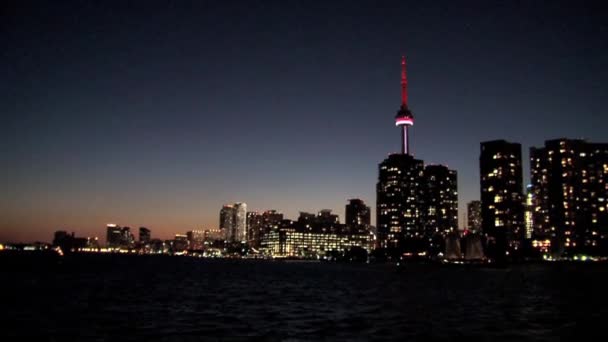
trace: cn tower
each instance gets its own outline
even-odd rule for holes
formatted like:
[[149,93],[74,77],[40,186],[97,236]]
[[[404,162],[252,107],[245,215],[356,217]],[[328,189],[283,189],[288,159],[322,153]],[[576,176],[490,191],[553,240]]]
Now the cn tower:
[[405,56],[402,56],[401,63],[401,106],[395,117],[395,124],[402,129],[402,143],[401,141],[402,148],[401,150],[402,154],[410,154],[409,141],[408,130],[410,126],[413,126],[414,120],[412,112],[408,109],[407,83],[406,64]]

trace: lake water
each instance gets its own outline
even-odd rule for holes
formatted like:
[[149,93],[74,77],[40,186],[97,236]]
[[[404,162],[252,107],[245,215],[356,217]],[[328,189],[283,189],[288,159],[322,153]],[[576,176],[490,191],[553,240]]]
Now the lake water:
[[475,338],[479,340],[542,340],[569,339],[604,330],[602,325],[608,316],[608,265],[578,264],[543,264],[519,265],[504,269],[460,268],[414,265],[401,269],[385,264],[348,264],[231,260],[208,260],[183,257],[156,257],[93,255],[81,255],[33,264],[3,257],[0,278],[2,283],[0,316],[2,335],[13,340],[17,337],[40,337],[44,340],[58,341],[73,340],[83,341],[148,340],[163,341],[238,340],[302,341],[307,340],[390,340]]

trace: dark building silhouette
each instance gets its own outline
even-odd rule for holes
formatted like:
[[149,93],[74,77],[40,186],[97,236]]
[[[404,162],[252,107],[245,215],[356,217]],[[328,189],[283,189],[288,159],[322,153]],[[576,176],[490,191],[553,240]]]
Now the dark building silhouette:
[[297,220],[297,226],[303,231],[316,231],[317,227],[316,223],[317,221],[316,214],[305,212],[299,212],[299,216]]
[[259,247],[259,245],[262,233],[263,225],[263,217],[261,213],[257,212],[247,212],[247,242],[249,246],[255,248]]
[[482,231],[489,239],[490,256],[499,259],[504,259],[510,248],[515,250],[519,249],[525,236],[524,211],[522,190],[523,183],[522,178],[521,145],[517,143],[512,143],[502,140],[481,142],[480,167]]
[[345,222],[347,229],[351,232],[358,232],[369,231],[371,223],[371,212],[370,207],[366,205],[362,200],[358,199],[350,199],[348,204],[345,207]]
[[608,143],[589,143],[584,140],[558,139],[546,141],[544,147],[530,149],[531,173],[534,229],[533,234],[535,238],[550,239],[553,251],[559,253],[566,251],[581,251],[585,252],[597,250],[600,244],[608,238]]
[[66,231],[56,231],[54,234],[53,245],[56,246],[60,246],[64,245],[66,241],[71,239],[74,235],[74,233],[70,234]]
[[323,209],[318,212],[317,217],[317,230],[323,232],[339,232],[342,227],[340,224],[339,217],[337,214],[333,214],[331,209]]
[[140,227],[139,230],[139,242],[142,244],[149,244],[151,239],[151,230],[145,227]]
[[56,231],[54,234],[53,245],[61,248],[62,252],[67,253],[72,252],[76,252],[82,249],[86,248],[95,249],[99,248],[98,241],[96,237],[92,238],[88,237],[76,237],[74,231],[71,234],[66,231]]
[[423,221],[424,207],[424,170],[423,161],[419,160],[408,154],[392,154],[379,165],[379,176],[377,186],[377,235],[379,247],[384,248],[405,248],[406,240],[411,244],[423,237],[424,233]]
[[189,243],[187,235],[181,234],[175,234],[174,239],[172,242],[172,252],[175,253],[181,253],[188,249],[189,245]]
[[135,240],[133,235],[130,230],[130,227],[121,227],[115,224],[107,224],[107,230],[106,243],[109,248],[129,248],[133,247]]
[[328,209],[322,209],[316,214],[301,212],[295,225],[299,231],[305,231],[323,233],[340,233],[344,228],[344,226],[340,224],[338,215],[332,213],[332,210]]
[[224,240],[231,240],[234,236],[235,218],[236,210],[233,204],[225,204],[220,211],[219,223],[219,227],[222,231],[224,235]]
[[107,227],[106,243],[108,247],[112,248],[121,246],[123,239],[122,228],[120,227],[115,224],[108,224]]
[[467,227],[470,232],[481,233],[482,229],[481,218],[481,202],[476,200],[468,203],[467,206],[467,218],[468,222]]
[[270,230],[278,228],[279,224],[284,220],[284,218],[283,214],[275,210],[267,210],[262,213],[263,223],[262,235],[263,235],[269,232]]

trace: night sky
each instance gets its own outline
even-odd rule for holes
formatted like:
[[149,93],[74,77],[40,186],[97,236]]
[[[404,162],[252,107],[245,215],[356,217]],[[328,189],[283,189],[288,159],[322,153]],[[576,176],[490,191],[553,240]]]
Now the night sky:
[[[294,220],[299,211],[335,210],[343,221],[346,199],[360,197],[375,210],[377,166],[389,153],[399,151],[400,132],[393,122],[400,103],[400,56],[408,57],[409,101],[416,120],[410,137],[414,155],[428,163],[443,163],[458,171],[461,228],[467,201],[479,198],[479,142],[501,138],[522,143],[525,160],[530,146],[540,146],[545,140],[562,137],[608,142],[608,15],[599,2],[519,1],[492,2],[364,1],[217,1],[142,1],[137,4],[120,1],[36,2],[17,1],[1,4],[0,151],[0,241],[51,241],[54,230],[63,229],[105,240],[105,223],[151,228],[153,237],[167,238],[194,228],[217,228],[222,203],[245,201],[250,210],[278,209]],[[528,162],[524,160],[524,180],[529,180]]]

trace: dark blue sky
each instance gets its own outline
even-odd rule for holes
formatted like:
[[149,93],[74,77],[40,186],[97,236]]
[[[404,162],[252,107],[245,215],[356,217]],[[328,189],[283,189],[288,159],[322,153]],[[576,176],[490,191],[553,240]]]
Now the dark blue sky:
[[[374,208],[377,164],[391,152],[398,152],[400,133],[392,121],[399,105],[399,59],[403,53],[408,59],[410,106],[417,120],[410,137],[414,155],[428,163],[443,163],[458,171],[460,219],[467,201],[479,198],[478,171],[479,142],[486,140],[505,139],[522,143],[526,159],[529,147],[557,137],[586,138],[593,141],[607,141],[608,67],[608,15],[601,2],[569,1],[446,2],[368,1],[237,1],[45,2],[2,3],[0,108],[1,112],[0,240],[51,240],[53,230],[64,228],[81,234],[103,236],[106,222],[133,226],[148,225],[156,236],[165,238],[194,228],[217,227],[219,208],[226,202],[245,201],[253,211],[274,208],[295,219],[298,211],[336,210],[343,220],[346,198],[360,197]],[[523,173],[528,180],[528,162]]]

